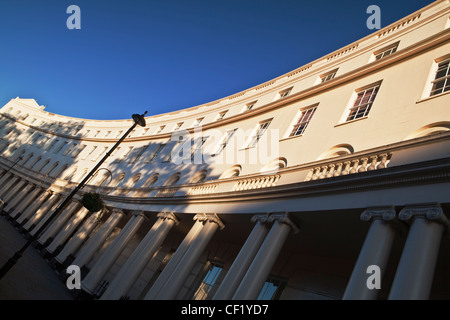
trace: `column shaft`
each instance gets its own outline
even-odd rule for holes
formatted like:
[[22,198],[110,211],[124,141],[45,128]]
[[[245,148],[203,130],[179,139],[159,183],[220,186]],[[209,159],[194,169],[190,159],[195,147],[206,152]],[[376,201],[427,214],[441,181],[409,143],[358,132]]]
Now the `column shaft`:
[[260,219],[256,224],[239,253],[214,296],[214,300],[228,300],[232,298],[255,256],[268,233],[268,229]]
[[94,292],[98,284],[112,265],[123,250],[128,242],[137,231],[141,224],[145,218],[142,213],[135,216],[130,220],[116,239],[111,244],[100,257],[86,277],[82,282],[82,289],[90,294],[94,294]]
[[10,206],[10,204],[14,199],[15,197],[21,193],[21,189],[25,186],[27,182],[19,179],[17,181],[3,197],[3,200],[9,204],[4,208],[8,210],[9,210]]
[[211,238],[214,234],[219,225],[213,222],[207,221],[197,237],[195,239],[166,283],[166,284],[162,289],[157,299],[164,300],[170,300],[175,299],[186,278]]
[[21,199],[22,199],[26,196],[28,196],[27,194],[33,186],[32,184],[26,184],[28,183],[24,181],[24,182],[21,188],[23,187],[23,189],[18,190],[11,199],[5,209],[5,212],[8,212],[15,208]]
[[109,299],[119,299],[128,292],[134,283],[145,268],[149,261],[150,261],[170,230],[176,222],[173,218],[168,219],[160,218],[158,220],[147,234],[121,269],[102,296],[102,300]]
[[52,192],[50,191],[45,191],[41,188],[37,188],[41,193],[33,203],[26,207],[21,206],[23,211],[21,215],[17,218],[17,223],[22,223],[31,216],[37,211],[39,207],[41,207],[46,200],[51,196]]
[[269,274],[284,243],[289,233],[290,228],[287,224],[281,223],[277,220],[276,220],[269,233],[263,243],[255,258],[249,268],[245,276],[233,297],[234,300],[253,300],[257,298]]
[[1,175],[0,182],[0,195],[2,191],[4,186],[5,186],[9,179],[14,176],[12,173],[7,173],[2,176]]
[[31,192],[23,197],[20,201],[12,210],[10,214],[11,217],[16,219],[20,216],[24,209],[30,206],[31,202],[35,200],[39,193],[42,192],[42,189],[32,185],[29,185],[34,188]]
[[34,235],[45,222],[49,217],[49,214],[60,200],[60,196],[56,194],[52,194],[43,204],[30,219],[24,226],[25,229],[30,230],[33,226],[37,224],[37,226],[31,230],[30,234]]
[[66,224],[55,236],[52,242],[48,245],[46,249],[49,253],[53,253],[59,246],[63,245],[66,240],[70,237],[74,230],[82,221],[86,215],[89,211],[83,206],[78,209],[74,215]]
[[64,263],[69,256],[74,254],[79,248],[90,233],[95,227],[97,222],[100,215],[100,211],[91,215],[77,232],[69,241],[64,247],[60,253],[55,257],[55,260],[62,264]]
[[169,261],[161,273],[144,298],[144,300],[151,300],[155,299],[170,277],[189,247],[191,243],[199,233],[203,226],[201,221],[197,220],[190,230]]
[[6,203],[6,201],[4,198],[4,197],[8,191],[8,190],[20,179],[12,174],[12,173],[8,176],[11,177],[11,178],[1,186],[0,192],[0,196]]
[[[70,204],[49,224],[39,237],[37,241],[42,244],[43,244],[52,237],[62,228],[64,224],[70,217],[79,206],[80,202],[73,199]],[[50,216],[50,214],[47,215]]]
[[448,222],[440,207],[424,208],[410,208],[406,207],[399,214],[399,219],[406,220],[414,216],[402,254],[393,282],[389,296],[389,300],[424,300],[428,299],[430,293],[441,240],[446,226],[448,226]]
[[361,215],[361,220],[368,221],[373,218],[368,232],[356,263],[343,297],[344,300],[372,300],[377,298],[379,290],[375,289],[369,289],[367,285],[367,280],[369,276],[367,273],[367,268],[372,265],[379,266],[381,273],[381,280],[385,272],[396,233],[396,229],[393,221],[396,216],[394,208],[379,209],[367,209]]
[[102,245],[111,232],[123,216],[124,215],[123,211],[119,210],[113,210],[110,216],[107,220],[96,232],[87,242],[85,246],[81,249],[79,253],[73,262],[73,265],[77,265],[81,268],[89,263],[89,262],[93,257],[95,253]]

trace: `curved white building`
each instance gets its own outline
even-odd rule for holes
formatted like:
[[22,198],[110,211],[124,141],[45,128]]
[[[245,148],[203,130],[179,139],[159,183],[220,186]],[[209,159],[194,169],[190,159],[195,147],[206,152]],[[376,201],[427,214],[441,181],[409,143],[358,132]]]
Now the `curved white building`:
[[[112,154],[88,183],[38,237],[37,242],[56,268],[62,270],[73,263],[82,269],[82,292],[98,299],[412,299],[450,299],[450,241],[447,235],[450,201],[450,1],[436,1],[428,6],[360,40],[268,82],[213,102],[175,112],[146,117],[146,127],[137,126]],[[56,208],[132,125],[131,114],[129,120],[93,120],[73,118],[47,112],[32,99],[14,98],[1,109],[0,128],[0,197],[4,202],[4,211],[27,235],[37,231]],[[81,195],[88,192],[99,192],[108,209],[92,214],[80,204]]]

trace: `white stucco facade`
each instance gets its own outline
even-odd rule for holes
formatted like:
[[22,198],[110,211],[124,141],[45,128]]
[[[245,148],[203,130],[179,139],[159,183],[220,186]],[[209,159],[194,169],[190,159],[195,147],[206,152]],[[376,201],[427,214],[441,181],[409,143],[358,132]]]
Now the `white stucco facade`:
[[[88,183],[65,210],[37,239],[42,249],[60,271],[72,263],[83,266],[82,289],[86,294],[102,299],[256,299],[262,290],[273,289],[272,299],[449,299],[450,295],[447,218],[450,207],[450,5],[448,1],[436,2],[358,41],[267,82],[210,103],[174,112],[146,117],[146,127],[137,126],[112,154]],[[3,210],[25,233],[32,233],[133,124],[133,120],[107,120],[80,119],[49,113],[34,100],[16,97],[0,109],[0,197],[5,203]],[[84,192],[99,192],[106,204],[106,211],[90,214],[78,201]],[[371,290],[366,287],[367,265],[379,265],[384,275],[381,290]],[[431,275],[411,284],[411,277],[419,277],[405,266],[427,260],[424,270]],[[190,143],[174,148],[180,136]],[[205,276],[215,272],[217,276],[210,284]],[[192,156],[193,149],[203,151]],[[422,240],[429,237],[428,247]]]

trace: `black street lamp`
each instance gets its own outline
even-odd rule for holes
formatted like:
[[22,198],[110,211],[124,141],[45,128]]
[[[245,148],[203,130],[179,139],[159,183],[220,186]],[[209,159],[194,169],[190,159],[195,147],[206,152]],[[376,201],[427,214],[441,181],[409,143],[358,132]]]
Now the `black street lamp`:
[[132,116],[134,123],[124,134],[108,152],[96,165],[88,174],[78,185],[66,198],[55,210],[49,218],[41,227],[35,234],[30,237],[25,245],[18,251],[4,264],[0,270],[0,279],[2,279],[7,273],[17,262],[22,256],[25,250],[37,239],[40,234],[50,223],[65,207],[73,197],[86,183],[91,177],[118,146],[128,135],[134,128],[138,125],[145,127],[146,123],[144,116],[148,113],[145,110],[145,113],[141,115],[137,114],[133,114]]

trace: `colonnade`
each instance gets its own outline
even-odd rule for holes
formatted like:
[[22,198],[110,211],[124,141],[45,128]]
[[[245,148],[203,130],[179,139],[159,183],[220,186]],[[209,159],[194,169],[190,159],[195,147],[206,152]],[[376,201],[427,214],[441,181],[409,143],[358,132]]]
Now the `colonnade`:
[[[377,265],[383,277],[387,268],[394,242],[401,228],[408,229],[406,240],[389,294],[389,299],[425,299],[429,297],[441,240],[448,226],[448,220],[439,204],[405,206],[399,209],[392,207],[368,208],[361,213],[360,220],[371,223],[343,296],[344,300],[359,299],[377,299],[379,290],[373,290],[367,284],[367,267]],[[143,211],[125,212],[117,207],[92,214],[74,199],[36,239],[39,244],[61,267],[72,263],[88,271],[82,278],[81,287],[84,292],[92,296],[108,271],[147,218]],[[257,214],[251,217],[253,228],[218,287],[211,299],[220,300],[241,300],[256,299],[269,275],[289,234],[302,232],[289,213]],[[216,232],[226,227],[218,215],[211,213],[199,213],[193,217],[194,223],[177,248],[165,267],[145,294],[144,299],[176,299],[188,276]],[[4,202],[3,210],[25,231],[31,234],[40,228],[56,207],[64,199],[63,195],[26,182],[9,174],[0,177],[0,197]],[[180,223],[180,218],[172,212],[159,212],[156,220],[116,274],[100,298],[111,300],[125,297],[146,267],[155,256],[172,229]],[[125,215],[127,221],[114,239],[99,255],[99,250]],[[101,215],[110,215],[103,219]],[[86,267],[91,261],[91,268]]]

